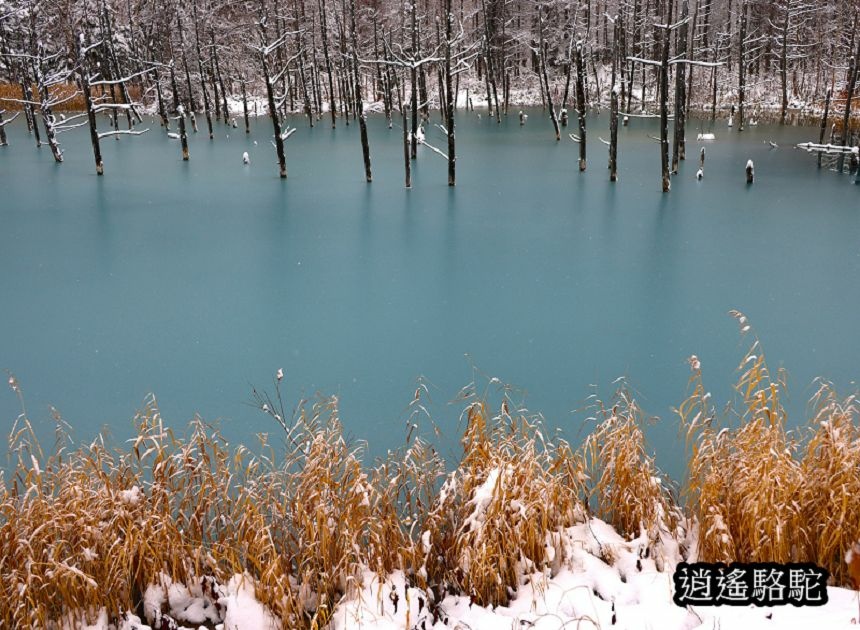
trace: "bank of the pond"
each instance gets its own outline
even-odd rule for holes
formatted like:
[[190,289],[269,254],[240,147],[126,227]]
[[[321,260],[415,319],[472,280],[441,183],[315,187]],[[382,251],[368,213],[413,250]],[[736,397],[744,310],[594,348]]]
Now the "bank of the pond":
[[[463,395],[462,457],[449,470],[434,447],[431,429],[416,426],[401,449],[370,465],[361,446],[349,442],[340,423],[336,396],[303,405],[289,422],[281,393],[258,394],[259,408],[284,426],[255,449],[229,444],[218,431],[197,419],[184,432],[170,430],[153,398],[136,418],[136,437],[119,445],[105,438],[71,451],[59,426],[55,449],[40,448],[25,413],[17,420],[9,448],[12,467],[0,488],[0,619],[3,627],[72,630],[175,630],[179,627],[249,630],[443,629],[533,627],[712,629],[847,627],[856,624],[860,575],[860,513],[852,508],[860,491],[860,427],[855,397],[842,398],[826,384],[818,391],[803,438],[785,428],[782,384],[772,376],[754,339],[736,386],[746,393],[738,405],[739,422],[719,416],[703,385],[698,357],[690,357],[691,393],[680,409],[681,429],[692,446],[681,504],[674,484],[655,467],[643,434],[647,419],[626,390],[595,410],[598,421],[582,447],[575,447],[523,412],[504,394],[500,403],[470,390]],[[741,576],[725,574],[697,562],[734,563]],[[417,410],[428,393],[419,388],[412,405]]]

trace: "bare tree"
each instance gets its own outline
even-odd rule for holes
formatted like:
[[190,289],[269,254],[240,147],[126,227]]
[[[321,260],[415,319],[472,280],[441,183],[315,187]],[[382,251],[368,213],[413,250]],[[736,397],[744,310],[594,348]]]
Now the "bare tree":
[[585,73],[583,57],[583,42],[579,39],[574,46],[574,61],[576,69],[576,93],[578,128],[579,159],[578,166],[580,172],[586,171],[586,121],[587,107],[585,95]]
[[[846,100],[842,122],[842,147],[848,147],[850,140],[850,118],[853,96],[857,83],[860,72],[858,65],[858,60],[860,60],[860,37],[857,37],[857,49],[855,54],[850,57],[845,89],[846,95]],[[841,153],[838,159],[837,170],[842,173],[844,166],[844,160],[845,154]],[[858,15],[860,17],[860,8],[855,14],[853,33],[857,32]]]
[[265,0],[260,0],[257,26],[259,41],[259,45],[251,47],[259,54],[263,79],[265,85],[269,114],[273,126],[274,138],[273,143],[275,147],[279,168],[279,174],[282,179],[287,177],[286,159],[284,148],[284,141],[293,132],[290,130],[282,131],[281,127],[279,109],[288,95],[284,94],[276,95],[274,85],[281,80],[288,71],[289,63],[285,64],[280,71],[274,74],[270,70],[269,61],[270,57],[284,46],[289,36],[297,34],[293,32],[284,32],[276,39],[270,42],[267,28],[269,17]]
[[169,69],[170,69],[171,85],[173,96],[173,106],[174,112],[177,118],[179,130],[179,137],[181,145],[182,157],[183,161],[188,161],[190,157],[187,138],[187,132],[185,120],[185,112],[183,106],[180,101],[179,92],[177,85],[174,66],[172,60]]
[[358,117],[360,129],[360,135],[366,181],[369,183],[372,181],[372,176],[369,143],[366,120],[363,103],[361,87],[361,79],[358,55],[355,0],[350,0],[350,9],[352,40],[352,58],[354,78],[355,102],[355,108],[358,113]]
[[674,129],[671,173],[677,173],[679,160],[684,160],[686,147],[685,128],[687,103],[686,84],[686,76],[687,64],[684,63],[688,50],[688,36],[689,0],[681,0],[681,11],[677,41],[676,59],[683,62],[675,64],[675,91],[674,114]]

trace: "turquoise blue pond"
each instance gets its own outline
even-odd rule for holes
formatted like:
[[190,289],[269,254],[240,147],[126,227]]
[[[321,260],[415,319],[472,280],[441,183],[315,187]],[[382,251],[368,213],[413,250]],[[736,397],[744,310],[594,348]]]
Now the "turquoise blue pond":
[[[607,115],[589,118],[589,171],[578,174],[574,142],[554,142],[550,123],[535,109],[524,128],[513,115],[500,126],[477,113],[461,114],[458,124],[458,186],[448,189],[444,159],[421,147],[412,190],[404,190],[400,129],[388,130],[380,116],[369,120],[374,182],[364,183],[357,126],[309,128],[301,118],[287,144],[288,181],[278,180],[268,118],[255,121],[251,135],[220,125],[214,142],[202,132],[191,137],[191,161],[181,162],[179,146],[150,121],[151,131],[142,137],[103,141],[105,177],[95,177],[86,129],[61,136],[67,162],[55,165],[47,147],[36,150],[22,123],[9,125],[10,146],[0,149],[0,369],[9,369],[21,382],[30,416],[49,437],[52,404],[86,441],[106,425],[117,438],[130,434],[132,417],[148,392],[156,393],[166,420],[179,428],[195,413],[220,422],[228,438],[252,443],[257,432],[277,430],[268,418],[250,406],[252,385],[270,389],[277,368],[285,369],[284,395],[290,403],[319,391],[339,395],[345,429],[377,455],[404,442],[408,406],[420,376],[428,380],[443,454],[455,455],[460,407],[447,404],[468,381],[495,376],[526,391],[526,405],[574,440],[588,414],[577,412],[595,388],[607,400],[625,375],[646,412],[663,418],[648,434],[661,466],[675,476],[683,469],[673,408],[685,396],[691,353],[700,356],[708,385],[720,405],[729,398],[735,369],[747,347],[727,311],[741,309],[759,332],[771,366],[789,370],[791,418],[801,424],[814,377],[827,376],[845,393],[853,392],[860,354],[860,185],[815,165],[815,158],[790,146],[817,138],[817,130],[758,126],[738,135],[717,124],[717,140],[708,144],[704,180],[696,181],[698,145],[694,140],[670,194],[661,194],[655,124],[637,119],[620,131],[619,183],[609,184],[606,160]],[[0,431],[7,433],[20,409],[12,390],[0,389]],[[745,186],[744,164],[755,160],[756,183]],[[430,129],[427,141],[443,146],[442,132]]]

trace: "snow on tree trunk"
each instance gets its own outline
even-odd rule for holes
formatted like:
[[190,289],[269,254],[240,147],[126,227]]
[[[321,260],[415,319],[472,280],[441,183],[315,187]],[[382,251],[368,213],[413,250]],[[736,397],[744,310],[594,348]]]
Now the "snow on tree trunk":
[[178,121],[182,155],[183,161],[188,161],[190,157],[188,146],[184,107],[181,104],[173,65],[170,65],[171,85],[173,96],[173,107]]
[[547,71],[546,56],[546,48],[544,38],[543,3],[538,7],[539,35],[539,61],[542,77],[542,85],[545,92],[545,96],[550,112],[550,116],[555,133],[556,141],[560,141],[560,134],[559,123],[552,99],[551,90]]
[[85,103],[87,117],[96,170],[97,175],[102,176],[104,171],[101,152],[99,135],[97,129],[96,113],[90,90],[88,63],[86,57],[86,49],[83,35],[77,40],[78,71]]
[[351,37],[355,98],[355,107],[358,114],[358,118],[360,130],[360,135],[365,173],[365,178],[368,183],[372,182],[372,175],[369,142],[361,88],[361,79],[358,55],[355,0],[350,0],[350,12],[352,31]]
[[746,72],[746,39],[748,12],[748,0],[743,0],[740,10],[740,21],[738,66],[738,132],[744,131],[745,115]]
[[669,27],[672,15],[672,0],[669,0],[666,6],[665,24],[662,29],[661,48],[661,60],[659,68],[660,128],[660,147],[662,192],[669,192],[671,185],[670,180],[668,126],[668,67],[671,29]]
[[199,28],[200,21],[198,17],[197,4],[196,0],[192,2],[192,8],[194,20],[194,33],[200,83],[203,98],[204,108],[204,113],[206,118],[208,131],[209,139],[214,139],[212,120],[208,90],[206,84],[205,74],[203,64],[203,60],[200,43]]
[[578,167],[580,172],[586,171],[586,105],[584,85],[583,48],[583,41],[578,41],[575,45],[576,87],[577,112],[579,131],[579,160]]

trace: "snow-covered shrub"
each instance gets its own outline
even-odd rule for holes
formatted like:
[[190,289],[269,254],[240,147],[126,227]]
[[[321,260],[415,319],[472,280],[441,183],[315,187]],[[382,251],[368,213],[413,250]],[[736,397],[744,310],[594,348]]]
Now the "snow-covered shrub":
[[643,425],[644,421],[641,409],[625,390],[621,388],[610,407],[597,403],[597,416],[600,422],[587,438],[584,447],[584,455],[593,484],[590,490],[591,503],[599,518],[612,524],[620,534],[633,538],[647,533],[650,550],[657,559],[665,555],[661,547],[683,536],[681,527],[683,518],[672,495],[668,482],[657,469],[653,457],[647,454]]
[[[683,428],[692,447],[686,490],[691,509],[700,526],[699,559],[707,561],[778,562],[798,561],[807,535],[802,507],[799,501],[805,481],[797,454],[797,440],[785,430],[786,413],[780,401],[785,387],[783,374],[771,375],[757,337],[737,368],[739,375],[735,388],[739,395],[734,414],[738,421],[721,423],[703,386],[700,366],[693,366],[692,393],[679,410]],[[733,312],[743,334],[749,334],[750,326],[744,314]]]
[[585,475],[580,457],[562,440],[548,441],[538,420],[527,416],[524,409],[511,410],[511,402],[506,393],[499,414],[492,416],[486,398],[478,399],[472,394],[465,411],[464,455],[458,467],[447,478],[427,522],[427,528],[422,539],[425,555],[424,570],[431,585],[467,595],[482,604],[505,604],[517,589],[524,574],[537,570],[552,570],[558,567],[558,531],[581,521],[585,517],[584,495]]
[[[828,568],[837,584],[850,585],[851,569],[858,570],[860,563],[843,563],[843,559],[856,541],[860,540],[860,511],[856,508],[860,496],[860,427],[855,395],[840,399],[830,383],[819,381],[819,388],[813,398],[811,425],[812,434],[806,446],[802,463],[803,485],[802,499],[804,536],[792,535],[798,544],[805,543],[805,547],[801,547],[805,559]],[[860,573],[855,573],[854,579],[860,578]],[[859,580],[854,587],[860,587]]]

